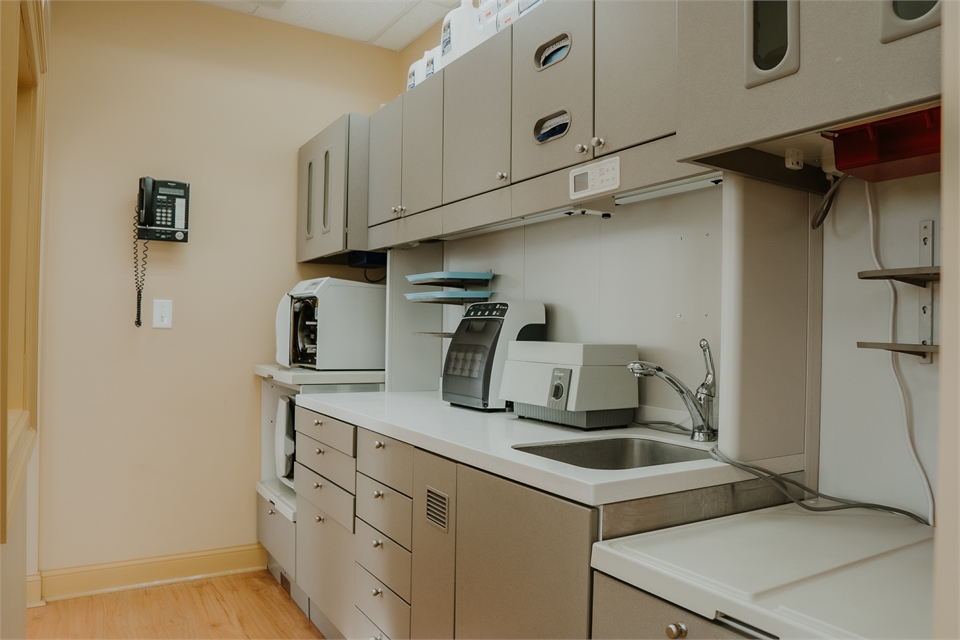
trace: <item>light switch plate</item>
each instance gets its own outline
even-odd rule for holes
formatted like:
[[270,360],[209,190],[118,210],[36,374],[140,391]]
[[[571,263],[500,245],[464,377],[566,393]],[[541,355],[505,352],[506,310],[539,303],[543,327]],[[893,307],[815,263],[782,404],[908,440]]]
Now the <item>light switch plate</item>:
[[153,328],[163,328],[167,329],[172,328],[172,300],[154,300],[153,309]]

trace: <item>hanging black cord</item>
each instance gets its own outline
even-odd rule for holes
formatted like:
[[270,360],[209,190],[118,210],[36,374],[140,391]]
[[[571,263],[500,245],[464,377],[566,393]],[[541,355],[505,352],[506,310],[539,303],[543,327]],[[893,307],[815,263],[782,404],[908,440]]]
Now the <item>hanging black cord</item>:
[[135,284],[137,295],[135,327],[141,327],[142,294],[144,286],[149,240],[144,240],[142,260],[139,251],[139,240],[138,236],[139,218],[139,211],[135,209],[133,232],[134,267],[135,280]]
[[370,283],[380,283],[386,279],[386,273],[380,278],[376,280],[371,279],[368,275],[368,268],[364,268],[363,274],[366,281]]
[[813,230],[818,229],[823,223],[831,209],[835,198],[842,183],[847,179],[848,175],[845,174],[836,179],[826,194],[812,221],[811,226]]

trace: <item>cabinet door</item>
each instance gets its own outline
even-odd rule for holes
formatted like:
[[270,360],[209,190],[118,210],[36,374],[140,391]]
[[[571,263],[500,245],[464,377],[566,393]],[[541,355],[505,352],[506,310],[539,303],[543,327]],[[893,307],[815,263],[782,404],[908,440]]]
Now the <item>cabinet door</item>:
[[298,527],[297,546],[298,582],[313,602],[343,635],[352,636],[353,612],[354,542],[353,534],[323,512],[308,504],[298,505]]
[[297,237],[297,262],[303,262],[338,253],[346,250],[346,180],[349,122],[350,114],[345,114],[306,144],[299,149]]
[[275,509],[274,505],[258,494],[257,499],[257,539],[289,575],[292,580],[296,580],[296,549],[295,542],[296,538],[295,523],[287,519]]
[[527,19],[518,21],[513,26],[512,87],[512,181],[515,182],[570,166],[592,157],[590,141],[593,136],[593,52],[594,48],[593,2],[546,2]]
[[668,626],[685,627],[684,637],[694,640],[698,638],[731,639],[748,637],[734,631],[609,577],[601,573],[595,573],[593,604],[592,638],[600,640],[668,638]]
[[370,116],[368,214],[368,225],[372,226],[399,217],[401,202],[401,173],[403,117],[403,96],[392,101]]
[[595,0],[595,80],[594,153],[599,156],[671,134],[676,132],[677,34],[677,0]]
[[456,638],[588,638],[590,631],[591,581],[590,557],[592,544],[597,540],[598,515],[596,509],[584,507],[463,465],[457,465],[456,613]]
[[512,29],[505,29],[444,69],[443,158],[443,203],[449,203],[501,187],[509,184],[511,143],[511,67]]
[[443,97],[444,74],[442,70],[425,80],[414,89],[403,94],[401,195],[402,215],[411,215],[442,205],[443,114],[444,110]]

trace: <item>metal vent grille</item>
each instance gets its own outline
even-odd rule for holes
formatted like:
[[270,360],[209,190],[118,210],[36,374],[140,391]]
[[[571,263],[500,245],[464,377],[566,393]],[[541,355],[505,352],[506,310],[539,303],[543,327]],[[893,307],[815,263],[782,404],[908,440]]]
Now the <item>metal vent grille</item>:
[[447,530],[448,514],[448,496],[428,486],[427,488],[426,511],[426,517],[428,521],[434,524],[443,530]]

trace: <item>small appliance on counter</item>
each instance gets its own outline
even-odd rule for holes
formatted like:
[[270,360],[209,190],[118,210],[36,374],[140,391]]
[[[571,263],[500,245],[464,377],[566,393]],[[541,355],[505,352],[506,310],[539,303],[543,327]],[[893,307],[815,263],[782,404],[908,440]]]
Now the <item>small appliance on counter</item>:
[[585,429],[616,427],[629,425],[633,421],[634,410],[638,405],[638,386],[635,378],[625,366],[637,358],[637,345],[597,344],[543,342],[510,342],[499,397],[513,403],[513,410],[519,416]]
[[320,370],[384,370],[385,360],[386,286],[331,278],[320,278],[299,282],[279,303],[276,318],[277,363],[285,367],[301,367]]
[[442,399],[452,404],[486,410],[501,410],[506,408],[505,400],[498,396],[509,342],[514,341],[543,340],[546,336],[545,306],[538,302],[516,301],[472,303],[464,314],[449,345],[443,369],[442,384]]

